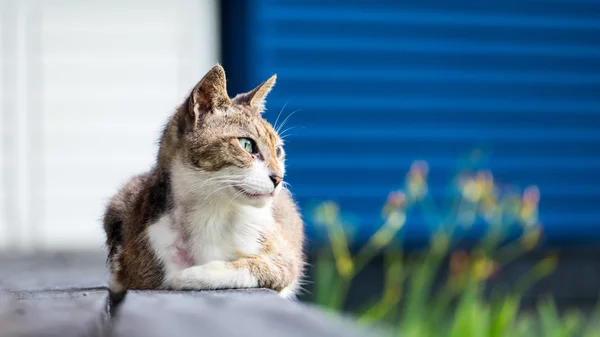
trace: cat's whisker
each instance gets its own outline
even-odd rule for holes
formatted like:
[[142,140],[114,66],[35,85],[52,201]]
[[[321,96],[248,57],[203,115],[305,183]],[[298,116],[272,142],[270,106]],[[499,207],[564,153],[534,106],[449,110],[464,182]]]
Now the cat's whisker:
[[297,134],[286,134],[288,135],[280,136],[281,141],[282,140],[284,140],[291,136],[295,136]]
[[186,187],[189,189],[193,189],[205,187],[216,184],[222,183],[224,181],[220,180],[213,180],[211,181],[207,181],[200,183],[196,183],[188,184]]
[[186,174],[185,177],[192,181],[196,181],[198,183],[203,183],[213,181],[215,180],[226,179],[236,178],[238,176],[232,175],[224,176],[220,176],[204,179],[198,179],[195,174]]
[[[239,180],[218,180],[216,181],[212,181],[208,183],[201,184],[197,184],[189,186],[184,194],[184,196],[194,195],[201,191],[204,187],[205,188],[217,185],[217,187],[222,184],[228,184],[225,186],[228,186],[241,183],[241,181]],[[209,195],[217,191],[213,190]],[[222,189],[220,186],[217,190]]]
[[228,208],[230,204],[238,197],[245,193],[243,190],[241,190],[234,194],[234,195],[229,202],[227,206]]
[[277,129],[277,124],[280,117],[286,106],[287,106],[288,102],[286,102],[278,114],[278,115],[274,124],[274,129]]
[[222,190],[230,187],[232,185],[226,185],[221,187],[220,187],[214,190],[207,195],[202,198],[203,201],[208,199],[209,197],[217,192],[221,191]]
[[219,188],[218,188],[210,193],[208,195],[204,196],[202,200],[206,200],[207,199],[212,195],[215,193],[224,189],[227,188],[234,186],[244,186],[242,185],[226,184],[228,185],[223,186]]
[[201,184],[197,184],[189,185],[187,187],[187,192],[189,192],[185,194],[192,194],[197,192],[203,188],[207,187],[221,184],[226,183],[239,183],[242,181],[238,180],[219,180],[215,181],[205,182]]
[[243,178],[243,175],[236,174],[238,175],[222,175],[209,178],[203,180],[204,182],[209,181],[223,179],[241,178]]
[[288,128],[287,128],[283,131],[280,133],[280,137],[284,137],[288,131],[298,128],[306,128],[303,126],[300,125],[296,126],[292,126]]
[[191,189],[187,191],[186,196],[191,195],[195,195],[202,194],[203,191],[209,195],[210,195],[216,192],[221,189],[225,186],[230,186],[231,183],[220,183],[218,184],[214,184],[212,189],[205,189],[199,188]]
[[279,125],[275,132],[279,133],[279,130],[286,124],[290,117],[294,115],[296,113],[302,110],[303,109],[297,109],[289,114],[283,121],[280,126]]
[[[227,179],[224,178],[220,179],[215,179],[210,181],[206,181],[201,184],[197,184],[198,187],[202,187],[207,186],[211,184],[215,184],[227,182],[240,182],[243,180],[241,179]],[[197,185],[191,185],[195,187]]]
[[[203,181],[200,181],[187,187],[199,188],[213,183],[225,182],[234,181],[240,181],[244,178],[241,176],[235,175],[231,175],[229,176],[222,176],[210,178]],[[238,179],[232,179],[234,178],[240,178]]]

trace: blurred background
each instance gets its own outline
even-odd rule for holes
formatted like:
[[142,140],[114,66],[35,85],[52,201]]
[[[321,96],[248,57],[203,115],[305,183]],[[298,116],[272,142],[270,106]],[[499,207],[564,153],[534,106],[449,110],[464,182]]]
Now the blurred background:
[[[191,88],[216,61],[225,65],[230,95],[249,90],[276,72],[279,81],[270,95],[265,116],[271,122],[286,120],[287,180],[306,217],[310,256],[327,242],[312,221],[313,203],[331,199],[348,214],[344,221],[354,228],[356,242],[365,241],[381,224],[381,211],[389,192],[398,188],[415,159],[428,162],[428,191],[435,197],[442,196],[465,156],[492,171],[496,180],[521,186],[535,185],[540,189],[539,217],[544,226],[545,245],[573,257],[557,283],[588,291],[572,296],[579,301],[600,292],[600,254],[595,253],[600,237],[600,2],[592,0],[514,0],[492,1],[441,0],[426,1],[290,0],[221,1],[213,0],[88,0],[0,0],[0,248],[5,251],[38,252],[65,250],[102,250],[104,238],[100,221],[106,200],[132,175],[148,169],[154,162],[159,134],[164,123]],[[421,216],[408,217],[404,229],[405,245],[418,247],[428,242],[431,233]],[[366,278],[361,289],[380,288],[375,278]],[[353,293],[360,302],[361,290]]]

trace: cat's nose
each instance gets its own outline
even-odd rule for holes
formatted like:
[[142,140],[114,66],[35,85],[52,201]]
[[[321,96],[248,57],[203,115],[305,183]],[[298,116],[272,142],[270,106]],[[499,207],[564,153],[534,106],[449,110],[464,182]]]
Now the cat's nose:
[[270,178],[273,183],[275,188],[282,182],[283,177],[280,176],[275,174],[271,174],[273,175],[270,175]]

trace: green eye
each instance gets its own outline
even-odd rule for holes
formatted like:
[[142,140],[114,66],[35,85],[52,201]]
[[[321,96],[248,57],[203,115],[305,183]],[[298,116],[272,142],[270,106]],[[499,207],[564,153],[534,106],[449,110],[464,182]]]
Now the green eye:
[[242,148],[246,151],[251,154],[255,153],[255,149],[256,151],[254,144],[252,140],[248,138],[239,138],[238,140]]

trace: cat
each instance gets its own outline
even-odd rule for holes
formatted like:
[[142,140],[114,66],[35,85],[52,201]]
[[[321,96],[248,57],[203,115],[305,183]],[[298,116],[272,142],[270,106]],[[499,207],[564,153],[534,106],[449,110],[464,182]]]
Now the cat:
[[266,97],[276,82],[276,74],[250,91],[231,98],[227,95],[225,70],[217,63],[194,87],[186,99],[169,119],[162,133],[156,164],[148,172],[135,176],[112,197],[104,212],[103,223],[108,251],[107,261],[110,271],[110,291],[123,293],[128,289],[147,289],[192,290],[246,288],[266,288],[274,290],[282,297],[295,298],[300,288],[305,263],[304,246],[304,223],[295,200],[283,183],[285,171],[285,153],[282,140],[272,126],[262,117]]

